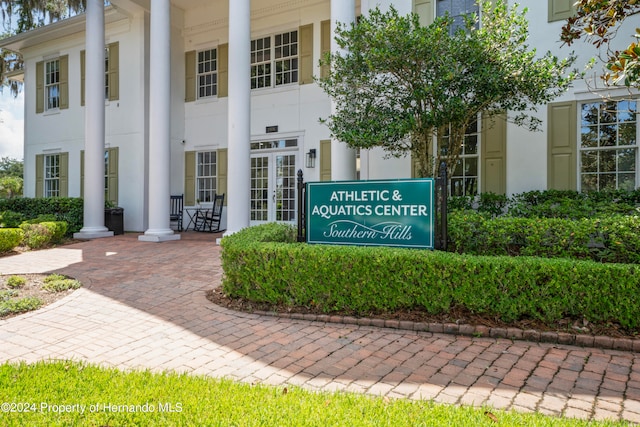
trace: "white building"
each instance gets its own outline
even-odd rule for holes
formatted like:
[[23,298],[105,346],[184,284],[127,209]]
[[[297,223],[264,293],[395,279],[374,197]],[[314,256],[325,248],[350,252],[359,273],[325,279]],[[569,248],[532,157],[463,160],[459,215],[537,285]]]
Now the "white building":
[[[412,177],[411,158],[385,159],[382,150],[362,151],[356,161],[356,153],[332,138],[319,118],[329,116],[332,103],[312,79],[321,73],[318,61],[323,53],[333,49],[331,32],[336,22],[351,22],[374,7],[394,5],[400,13],[417,12],[425,24],[447,9],[454,14],[475,8],[473,0],[114,0],[103,9],[103,0],[89,0],[87,13],[0,41],[0,46],[19,52],[24,56],[25,128],[25,169],[24,192],[27,197],[85,196],[85,237],[105,235],[102,213],[105,198],[124,209],[125,230],[146,232],[140,239],[158,241],[179,237],[169,228],[169,194],[184,194],[186,205],[207,204],[215,193],[226,193],[226,229],[232,232],[257,222],[296,219],[295,173],[301,168],[307,181]],[[610,187],[638,187],[638,136],[636,94],[625,90],[592,92],[599,79],[595,76],[589,84],[581,80],[557,102],[539,109],[538,116],[545,121],[542,132],[533,132],[505,123],[472,134],[458,176],[453,178],[458,192],[490,191],[509,194],[551,188],[580,190]],[[529,8],[530,44],[540,52],[549,50],[564,58],[575,48],[583,65],[597,52],[585,42],[567,49],[558,42],[564,19],[572,13],[572,0],[520,0],[520,6]],[[589,115],[603,104],[603,96],[624,96],[627,100],[608,106],[632,112]],[[627,23],[615,42],[621,47],[629,44],[633,25]],[[315,153],[314,166],[305,161]]]

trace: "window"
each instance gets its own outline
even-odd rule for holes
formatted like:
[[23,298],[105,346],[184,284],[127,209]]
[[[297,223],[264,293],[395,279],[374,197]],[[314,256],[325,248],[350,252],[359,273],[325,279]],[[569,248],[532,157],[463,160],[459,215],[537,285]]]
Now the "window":
[[105,99],[109,100],[109,49],[105,48],[104,54],[105,58]]
[[[453,173],[450,179],[450,193],[452,196],[475,195],[478,193],[478,182],[479,172],[478,168],[479,158],[479,130],[478,121],[476,121],[467,127],[465,133],[463,147]],[[450,131],[448,128],[445,133],[438,141],[438,146],[442,154],[446,154],[450,136]]]
[[204,152],[198,152],[196,158],[196,197],[200,202],[205,203],[213,202],[216,191],[216,179],[217,175],[216,152],[214,151],[208,151]]
[[453,20],[453,24],[450,31],[455,31],[456,29],[465,25],[464,16],[474,13],[479,14],[479,7],[475,0],[438,0],[436,4],[436,16],[440,17],[448,14]]
[[[104,150],[104,182],[105,202],[117,207],[118,201],[118,188],[119,184],[118,179],[118,167],[119,147],[111,147]],[[81,150],[80,155],[81,159],[80,164],[80,194],[82,198],[84,196],[85,158],[85,151]]]
[[217,49],[209,49],[197,53],[197,70],[198,98],[203,98],[215,96],[217,95],[218,78],[217,73]]
[[60,190],[60,155],[57,154],[53,155],[44,155],[44,197],[58,197],[61,195]]
[[105,175],[104,176],[105,201],[109,201],[109,196],[110,194],[109,189],[110,173],[109,175],[110,167],[110,161],[109,150],[105,150],[104,155],[104,160],[105,164],[104,171]]
[[298,73],[299,69],[298,58],[298,30],[282,33],[271,36],[251,40],[251,89],[279,86],[298,82]]
[[582,104],[581,109],[580,162],[580,174],[581,192],[618,189],[633,190],[636,186],[637,138],[637,100],[621,100],[619,101],[602,101]]
[[45,62],[45,102],[46,110],[56,109],[60,108],[60,63],[59,58],[55,60]]
[[[114,101],[119,99],[119,41],[106,45],[104,52],[105,70],[105,89],[104,94],[105,100]],[[80,97],[80,105],[85,106],[86,55],[86,51],[82,50],[80,53],[80,78],[81,82]]]

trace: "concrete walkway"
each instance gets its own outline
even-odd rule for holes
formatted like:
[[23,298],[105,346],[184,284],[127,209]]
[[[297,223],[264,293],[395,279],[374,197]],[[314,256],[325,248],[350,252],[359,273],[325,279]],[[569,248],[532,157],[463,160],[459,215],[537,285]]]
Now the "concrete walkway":
[[221,280],[220,251],[213,235],[188,232],[178,241],[159,243],[139,242],[134,234],[80,243],[53,249],[0,258],[0,275],[39,272],[67,274],[78,279],[86,286],[63,299],[38,311],[0,321],[0,361],[33,361],[47,359],[73,359],[125,369],[144,368],[185,372],[277,385],[292,384],[315,390],[360,392],[397,398],[432,399],[437,402],[476,405],[586,419],[621,419],[640,424],[640,357],[638,353],[489,338],[478,338],[281,318],[234,312],[214,305],[205,298],[205,292],[219,285]]

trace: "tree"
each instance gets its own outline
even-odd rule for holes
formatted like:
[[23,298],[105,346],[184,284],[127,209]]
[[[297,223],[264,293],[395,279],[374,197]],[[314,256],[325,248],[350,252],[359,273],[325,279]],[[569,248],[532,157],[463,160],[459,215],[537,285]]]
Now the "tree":
[[23,187],[23,178],[10,176],[6,176],[4,177],[0,177],[0,197],[5,198],[12,198],[17,196],[22,195]]
[[24,171],[24,166],[23,162],[12,158],[6,157],[2,157],[0,160],[0,177],[6,177],[6,176],[22,178]]
[[[5,31],[0,37],[2,39],[60,20],[81,12],[85,9],[86,0],[0,0],[0,10]],[[5,85],[10,88],[12,95],[17,96],[21,88],[21,83],[14,81],[9,81],[5,74],[23,69],[23,63],[21,55],[5,49],[0,49],[0,92]],[[14,18],[18,19],[14,23]]]
[[[628,87],[640,88],[640,46],[637,41],[632,43],[625,49],[621,51],[611,49],[610,43],[616,36],[621,25],[628,17],[640,14],[640,1],[636,0],[578,0],[576,3],[577,11],[576,15],[568,19],[566,25],[562,27],[561,40],[568,45],[584,37],[587,41],[592,43],[598,50],[607,70],[602,77],[606,85],[616,85],[621,83]],[[636,28],[634,37],[640,41],[640,28]]]
[[21,195],[23,190],[23,180],[24,166],[23,162],[7,157],[2,157],[0,160],[0,197],[10,198]]
[[[508,8],[505,0],[498,0],[495,5],[489,1],[480,2],[483,11],[481,23],[476,15],[467,16],[463,27],[454,29],[452,18],[439,17],[429,27],[421,26],[417,15],[401,16],[392,8],[384,14],[377,8],[361,18],[357,25],[338,26],[335,36],[338,45],[348,53],[327,54],[322,63],[330,66],[330,72],[318,82],[336,104],[335,112],[324,121],[334,137],[353,147],[367,148],[381,146],[392,156],[412,155],[418,160],[420,176],[433,176],[435,162],[445,161],[449,173],[453,172],[461,151],[466,128],[477,119],[480,113],[495,114],[509,111],[513,122],[536,130],[540,121],[531,115],[539,104],[548,102],[568,88],[576,73],[564,74],[574,61],[574,57],[560,60],[548,52],[539,58],[526,44],[528,25],[523,12],[514,7]],[[434,158],[431,144],[434,136],[444,137],[449,130],[447,146],[442,148]]]

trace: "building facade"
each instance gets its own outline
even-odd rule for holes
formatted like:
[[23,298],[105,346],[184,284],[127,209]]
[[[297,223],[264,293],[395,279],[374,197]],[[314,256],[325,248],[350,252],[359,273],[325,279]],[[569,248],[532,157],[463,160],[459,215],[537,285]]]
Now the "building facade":
[[[87,13],[0,41],[0,46],[22,53],[24,59],[25,127],[25,197],[84,196],[86,237],[99,237],[103,231],[102,210],[105,201],[124,208],[124,230],[146,232],[142,239],[159,241],[176,238],[168,223],[169,194],[184,194],[185,206],[209,205],[217,192],[226,194],[224,227],[231,232],[266,221],[296,221],[296,172],[301,168],[307,181],[356,179],[411,178],[413,165],[410,158],[387,158],[381,149],[355,151],[334,140],[319,119],[331,114],[331,101],[313,80],[323,72],[318,61],[324,53],[336,49],[331,34],[337,22],[351,22],[372,8],[393,6],[401,13],[417,12],[425,25],[444,12],[456,15],[477,9],[474,0],[113,0],[105,8],[102,1],[88,0]],[[468,133],[461,162],[452,180],[452,192],[463,195],[489,191],[508,194],[551,188],[585,190],[638,187],[637,92],[598,89],[599,66],[556,102],[538,108],[537,116],[544,122],[541,132],[532,132],[500,120],[489,126],[482,117]],[[567,48],[558,42],[563,21],[574,12],[571,0],[520,0],[519,5],[528,8],[531,47],[565,57],[575,49],[581,67],[598,52],[586,42]],[[623,36],[632,33],[631,25],[622,29],[616,41],[621,47],[630,44]]]

